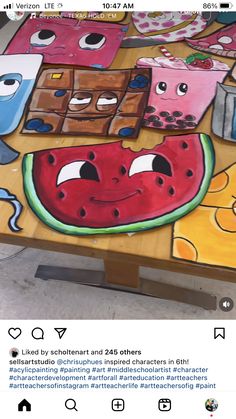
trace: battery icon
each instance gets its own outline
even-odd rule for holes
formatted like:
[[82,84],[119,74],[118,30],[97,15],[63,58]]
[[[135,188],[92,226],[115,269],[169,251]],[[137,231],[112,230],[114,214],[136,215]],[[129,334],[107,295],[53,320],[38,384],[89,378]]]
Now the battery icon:
[[220,3],[220,5],[219,5],[221,9],[230,9],[234,6],[233,5],[232,3]]

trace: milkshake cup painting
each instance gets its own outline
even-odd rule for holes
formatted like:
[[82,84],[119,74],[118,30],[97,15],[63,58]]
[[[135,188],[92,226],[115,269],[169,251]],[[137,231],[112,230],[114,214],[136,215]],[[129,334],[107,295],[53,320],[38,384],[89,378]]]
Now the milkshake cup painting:
[[174,58],[169,53],[169,57],[141,58],[136,62],[138,67],[152,67],[152,84],[147,108],[144,117],[143,125],[147,127],[162,129],[173,130],[194,129],[204,115],[215,96],[216,92],[217,83],[223,81],[227,75],[229,67],[225,64],[200,53],[196,53],[185,59],[181,58]]

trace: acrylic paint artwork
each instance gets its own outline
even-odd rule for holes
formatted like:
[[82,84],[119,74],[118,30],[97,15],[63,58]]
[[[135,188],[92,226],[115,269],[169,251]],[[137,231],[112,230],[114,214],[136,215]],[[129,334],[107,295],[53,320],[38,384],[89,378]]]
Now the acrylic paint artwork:
[[63,68],[50,69],[43,70],[40,76],[31,100],[22,133],[49,134],[93,135],[106,136],[117,136],[123,138],[137,138],[147,103],[151,82],[151,69],[115,70],[100,71],[96,70],[83,70]]
[[172,130],[185,129],[193,129],[196,127],[211,103],[216,93],[217,82],[222,82],[225,78],[229,70],[228,65],[211,58],[208,56],[196,53],[189,56],[185,59],[181,58],[170,59],[165,57],[147,58],[140,58],[137,62],[138,68],[152,68],[152,84],[148,104],[144,118],[144,125],[147,127]]
[[235,256],[236,248],[236,163],[214,176],[208,191],[200,206],[190,214],[175,223],[174,228],[173,257],[200,263],[232,268],[236,268],[236,260]]
[[42,55],[23,55],[11,55],[7,56],[1,55],[0,58],[0,135],[4,135],[9,134],[16,129],[21,119],[28,99],[32,91],[36,77],[42,62]]
[[213,33],[207,36],[194,40],[190,39],[186,39],[189,46],[195,49],[213,54],[230,58],[236,58],[236,41],[235,37],[236,29],[236,23],[225,26],[217,30]]
[[158,145],[151,149],[145,149],[135,152],[128,148],[123,147],[121,142],[46,150],[25,154],[23,162],[24,191],[29,204],[33,211],[46,225],[65,234],[78,235],[118,233],[141,231],[173,222],[194,209],[203,199],[210,183],[214,167],[214,152],[210,137],[204,134],[189,134],[178,136],[166,137],[162,144]]
[[118,50],[128,26],[109,23],[72,19],[62,18],[58,19],[36,18],[34,19],[28,19],[20,28],[4,52],[6,54],[24,53],[25,54],[43,54],[44,59],[44,63],[59,64],[67,64],[100,68],[106,68],[110,66]]
[[217,93],[214,104],[212,122],[212,129],[215,134],[223,139],[236,142],[236,87],[219,83],[217,89]]
[[133,12],[132,17],[133,25],[139,33],[139,35],[134,35],[125,37],[121,47],[141,47],[162,44],[175,42],[184,40],[187,37],[191,38],[201,32],[212,22],[212,18],[208,16],[205,18],[203,13],[194,13],[172,12],[168,11],[160,12],[145,12],[142,11],[138,12]]
[[231,74],[232,78],[236,81],[236,62],[232,70]]
[[14,211],[13,215],[10,216],[8,223],[10,230],[16,233],[17,233],[22,230],[21,227],[19,227],[17,223],[20,216],[22,212],[23,208],[22,204],[19,201],[16,196],[4,188],[0,188],[0,201],[4,201],[8,203],[12,206]]

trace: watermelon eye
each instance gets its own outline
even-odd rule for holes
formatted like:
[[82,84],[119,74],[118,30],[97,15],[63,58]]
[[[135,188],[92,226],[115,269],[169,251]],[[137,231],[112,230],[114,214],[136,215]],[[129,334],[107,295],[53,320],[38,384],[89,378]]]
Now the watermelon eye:
[[158,154],[146,154],[148,155],[141,156],[134,159],[131,165],[129,172],[129,176],[131,176],[137,173],[148,172],[153,172],[162,173],[168,176],[172,176],[172,172],[170,164],[165,157],[162,156]]
[[167,89],[167,84],[164,82],[159,82],[156,87],[156,92],[157,94],[161,94],[165,93],[165,92]]
[[188,90],[188,85],[184,83],[180,83],[179,85],[178,83],[177,90],[177,94],[180,96],[182,96],[186,94]]
[[85,179],[90,180],[99,181],[98,173],[97,172],[96,168],[92,163],[85,161],[76,161],[63,166],[58,175],[57,180],[57,186],[66,181],[76,179]]

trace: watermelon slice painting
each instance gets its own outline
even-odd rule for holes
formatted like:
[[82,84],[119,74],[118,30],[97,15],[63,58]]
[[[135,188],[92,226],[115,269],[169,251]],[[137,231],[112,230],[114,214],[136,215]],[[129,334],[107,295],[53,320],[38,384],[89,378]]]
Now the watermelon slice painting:
[[124,148],[121,141],[106,144],[50,149],[27,154],[23,157],[23,177],[25,194],[31,208],[35,213],[45,224],[62,233],[73,235],[82,235],[135,232],[149,229],[174,222],[197,207],[204,198],[212,177],[214,166],[214,151],[210,137],[205,134],[190,134],[184,135],[166,137],[161,145],[157,145],[152,149],[145,149],[135,152],[128,148]]

